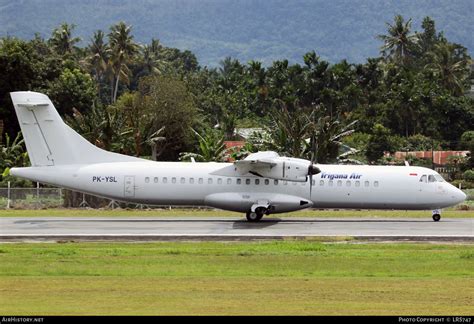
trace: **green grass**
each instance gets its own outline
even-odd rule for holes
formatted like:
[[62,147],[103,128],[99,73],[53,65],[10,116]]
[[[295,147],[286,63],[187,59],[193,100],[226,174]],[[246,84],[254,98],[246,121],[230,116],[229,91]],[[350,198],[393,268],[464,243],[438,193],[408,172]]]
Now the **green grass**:
[[0,313],[13,315],[78,314],[187,314],[411,314],[468,315],[474,313],[474,245],[388,244],[328,244],[306,241],[287,241],[282,242],[226,243],[207,242],[199,243],[160,243],[138,244],[128,243],[6,244],[0,245]]
[[[148,210],[126,209],[59,209],[17,210],[13,209],[5,210],[0,210],[0,217],[175,217],[179,216],[192,217],[244,217],[244,214],[220,210],[206,209],[184,209],[175,208],[171,209],[154,209]],[[431,218],[431,211],[407,211],[385,210],[304,210],[296,212],[272,215],[269,217],[292,217],[296,218],[301,217],[336,218]],[[445,210],[441,213],[443,218],[474,218],[474,210],[465,211],[459,210]]]

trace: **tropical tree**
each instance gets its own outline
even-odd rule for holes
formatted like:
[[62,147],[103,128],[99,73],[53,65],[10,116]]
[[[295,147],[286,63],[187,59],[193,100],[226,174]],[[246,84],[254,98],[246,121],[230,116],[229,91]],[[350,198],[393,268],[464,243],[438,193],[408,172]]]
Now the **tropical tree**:
[[133,140],[133,154],[141,157],[143,145],[148,139],[147,135],[153,118],[152,110],[144,104],[144,100],[142,96],[139,92],[127,92],[120,96],[116,103],[112,106],[123,115],[127,127],[131,132],[131,137]]
[[0,176],[4,177],[8,176],[10,168],[15,167],[19,167],[26,166],[28,162],[28,155],[25,149],[24,144],[24,140],[21,133],[20,131],[12,141],[8,134],[5,132],[5,143],[0,146]]
[[159,40],[152,38],[151,44],[144,45],[141,49],[143,64],[145,70],[149,75],[154,73],[159,74],[163,73],[163,72],[166,67],[166,62],[161,58],[162,52],[164,52],[163,46],[159,42]]
[[454,96],[460,96],[464,93],[465,85],[464,83],[469,75],[469,63],[467,58],[456,55],[456,50],[458,50],[458,46],[449,43],[445,41],[435,44],[433,51],[429,52],[430,63],[426,65],[426,68],[430,70],[440,81],[444,88],[451,92]]
[[139,48],[138,44],[134,42],[133,37],[131,34],[131,26],[125,24],[124,22],[122,22],[112,26],[108,35],[109,39],[109,45],[111,65],[114,73],[111,102],[115,104],[117,97],[120,80],[128,84],[129,81],[129,69],[127,65],[138,52]]
[[382,55],[387,58],[391,59],[398,63],[404,64],[412,54],[414,46],[417,40],[416,35],[411,33],[411,26],[412,18],[405,22],[404,18],[400,15],[396,15],[393,24],[387,23],[388,30],[387,28],[388,35],[378,35],[378,38],[384,42],[384,44],[381,48]]
[[162,75],[154,75],[142,78],[139,87],[139,104],[142,108],[134,111],[142,113],[137,114],[137,118],[144,120],[150,120],[144,132],[142,139],[149,138],[159,130],[164,127],[159,136],[165,139],[160,141],[156,153],[157,159],[164,160],[177,160],[179,153],[189,149],[193,141],[191,128],[198,124],[199,115],[194,102],[194,99],[188,90],[185,83],[177,77],[166,76]]
[[310,128],[311,127],[312,113],[303,107],[299,107],[299,103],[296,99],[292,105],[299,108],[292,111],[289,110],[289,105],[281,100],[276,100],[275,107],[272,117],[271,126],[263,128],[266,129],[260,140],[264,149],[272,150],[284,155],[300,158],[304,158],[307,148],[307,141]]
[[156,162],[158,154],[158,148],[160,144],[166,141],[166,137],[162,136],[164,132],[165,128],[165,126],[164,126],[159,129],[148,136],[145,142],[145,143],[151,147],[151,159]]
[[390,134],[390,132],[387,128],[380,124],[375,124],[373,128],[373,134],[369,138],[366,149],[366,157],[369,162],[373,163],[377,161],[383,157],[385,151],[391,151]]
[[131,154],[132,141],[130,135],[133,131],[127,126],[124,114],[119,110],[112,106],[106,107],[96,104],[95,103],[87,113],[82,113],[75,108],[72,116],[66,116],[65,120],[69,125],[90,142],[95,145],[106,150],[122,153]]
[[[93,75],[97,85],[97,93],[101,94],[100,93],[100,86],[102,82],[105,75],[110,72],[109,58],[110,52],[107,44],[104,39],[105,35],[102,30],[97,30],[99,31],[95,31],[90,44],[87,48],[88,54],[87,61],[91,68],[92,72],[91,74]],[[112,76],[112,73],[109,74]]]
[[193,133],[194,133],[198,140],[198,153],[187,152],[180,154],[180,160],[189,160],[193,157],[196,161],[203,162],[208,162],[212,161],[219,162],[225,161],[226,157],[226,151],[227,151],[224,139],[223,133],[212,129],[203,130],[202,135],[192,128]]
[[49,88],[47,92],[51,99],[54,103],[60,114],[71,114],[74,108],[82,112],[87,112],[92,106],[96,97],[96,87],[91,77],[88,73],[84,72],[77,68],[73,69],[65,68],[57,79],[50,83]]
[[[358,151],[344,145],[342,141],[345,137],[350,135],[355,132],[354,125],[358,122],[356,120],[348,124],[343,123],[340,117],[332,117],[327,115],[319,117],[315,113],[308,128],[306,158],[313,160],[319,163],[324,163],[335,162],[339,160],[346,160],[350,154],[356,154]],[[341,147],[345,149],[341,153]]]
[[70,25],[66,23],[62,23],[59,27],[54,30],[50,39],[49,38],[49,42],[53,48],[57,53],[61,55],[72,54],[74,50],[77,43],[81,41],[81,38],[72,36],[73,31],[76,27],[74,24]]

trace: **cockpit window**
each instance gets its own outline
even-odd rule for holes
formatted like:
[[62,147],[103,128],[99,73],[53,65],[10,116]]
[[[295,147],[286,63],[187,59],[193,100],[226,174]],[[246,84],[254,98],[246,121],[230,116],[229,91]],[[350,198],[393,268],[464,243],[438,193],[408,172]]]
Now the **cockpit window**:
[[426,182],[424,183],[431,182],[429,183],[436,182],[444,182],[445,180],[438,174],[433,174],[429,175],[422,175],[419,181],[422,182]]

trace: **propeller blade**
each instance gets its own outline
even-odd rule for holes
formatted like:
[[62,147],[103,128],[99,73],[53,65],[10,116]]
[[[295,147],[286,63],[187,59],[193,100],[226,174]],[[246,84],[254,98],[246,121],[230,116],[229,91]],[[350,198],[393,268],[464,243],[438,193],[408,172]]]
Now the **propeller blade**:
[[322,171],[317,166],[312,163],[311,163],[308,168],[308,173],[310,184],[310,199],[312,194],[313,179],[313,175],[318,174]]

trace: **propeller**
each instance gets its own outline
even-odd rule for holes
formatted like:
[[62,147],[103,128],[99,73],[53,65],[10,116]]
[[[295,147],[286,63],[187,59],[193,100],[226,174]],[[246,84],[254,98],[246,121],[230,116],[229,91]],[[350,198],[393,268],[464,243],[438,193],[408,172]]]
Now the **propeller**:
[[313,175],[319,174],[321,171],[317,165],[315,164],[316,156],[316,142],[313,134],[311,138],[312,145],[311,154],[311,159],[310,164],[308,167],[308,173],[310,184],[310,198],[311,200],[313,181]]
[[315,175],[321,173],[321,171],[317,165],[312,162],[311,163],[308,167],[308,172],[310,184],[310,198],[311,198],[313,182],[313,175]]

